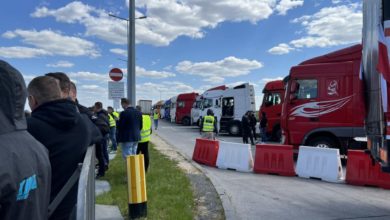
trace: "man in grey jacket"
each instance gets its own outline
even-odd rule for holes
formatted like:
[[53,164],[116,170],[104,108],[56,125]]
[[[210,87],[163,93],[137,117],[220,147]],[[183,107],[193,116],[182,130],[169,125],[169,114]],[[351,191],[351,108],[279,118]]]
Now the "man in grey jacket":
[[0,60],[0,141],[0,219],[5,220],[22,220],[26,219],[37,220],[44,220],[48,218],[48,206],[50,193],[51,169],[47,151],[45,147],[31,136],[27,131],[26,121],[24,115],[24,108],[27,94],[24,80],[20,72],[15,69],[7,63]]

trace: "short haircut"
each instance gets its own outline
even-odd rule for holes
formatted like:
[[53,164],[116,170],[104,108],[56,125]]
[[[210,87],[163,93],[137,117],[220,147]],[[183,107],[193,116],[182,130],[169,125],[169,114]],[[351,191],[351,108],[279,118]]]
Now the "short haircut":
[[95,105],[93,105],[97,108],[102,109],[103,108],[103,104],[100,102],[95,102]]
[[142,112],[142,109],[140,105],[137,105],[136,108],[138,111]]
[[129,104],[130,103],[128,99],[126,98],[121,98],[121,103],[124,104]]
[[56,100],[61,99],[61,92],[60,87],[58,82],[55,78],[48,76],[38,76],[31,81],[28,86],[28,93],[34,97],[38,103],[40,105],[47,102]]
[[45,74],[46,76],[50,76],[58,80],[59,80],[59,82],[60,88],[63,93],[69,94],[70,90],[71,82],[69,78],[65,73],[61,72],[54,72]]
[[109,109],[113,110],[113,107],[109,106],[106,108]]

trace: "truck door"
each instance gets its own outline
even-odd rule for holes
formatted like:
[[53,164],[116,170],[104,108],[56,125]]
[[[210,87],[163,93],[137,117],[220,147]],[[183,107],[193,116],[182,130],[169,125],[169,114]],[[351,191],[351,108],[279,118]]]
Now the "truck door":
[[[280,92],[272,91],[274,92],[268,92],[264,94],[263,102],[262,104],[261,111],[265,112],[268,120],[267,131],[267,133],[272,133],[273,129],[276,124],[280,123],[281,111],[281,96]],[[261,112],[260,113],[259,115],[261,115]]]
[[306,133],[311,130],[317,127],[319,119],[318,92],[318,80],[314,78],[295,78],[291,80],[290,92],[289,103],[287,123],[288,123],[288,130],[290,134],[289,137],[291,144],[295,144],[300,145]]

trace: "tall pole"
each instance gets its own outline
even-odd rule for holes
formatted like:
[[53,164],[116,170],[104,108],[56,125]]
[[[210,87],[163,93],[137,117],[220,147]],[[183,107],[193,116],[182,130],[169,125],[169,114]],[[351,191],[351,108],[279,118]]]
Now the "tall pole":
[[128,63],[127,92],[127,96],[130,101],[131,105],[134,106],[136,105],[136,97],[135,66],[135,0],[129,0],[129,6],[128,33]]

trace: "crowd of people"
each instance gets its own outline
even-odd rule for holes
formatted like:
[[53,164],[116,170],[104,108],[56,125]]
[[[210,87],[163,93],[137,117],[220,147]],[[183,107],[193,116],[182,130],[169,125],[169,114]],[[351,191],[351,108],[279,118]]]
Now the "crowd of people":
[[[75,207],[77,199],[77,184],[74,184],[55,210],[49,217],[48,208],[64,186],[82,162],[88,147],[94,145],[96,149],[96,157],[98,161],[98,167],[97,178],[104,176],[109,167],[108,148],[108,142],[111,142],[111,151],[117,151],[117,143],[122,146],[122,155],[125,160],[128,155],[143,153],[145,160],[145,170],[147,170],[149,162],[148,147],[151,131],[151,120],[149,115],[142,115],[140,107],[136,108],[130,105],[129,99],[121,98],[121,104],[124,110],[120,114],[111,107],[107,107],[107,112],[101,102],[97,102],[91,107],[85,107],[78,102],[76,86],[65,73],[60,72],[50,73],[32,79],[26,88],[25,82],[21,73],[9,64],[0,60],[0,147],[3,151],[0,155],[0,219],[9,220],[29,219],[36,220],[53,219],[58,220],[75,218]],[[27,98],[32,114],[25,114],[24,109]]]

